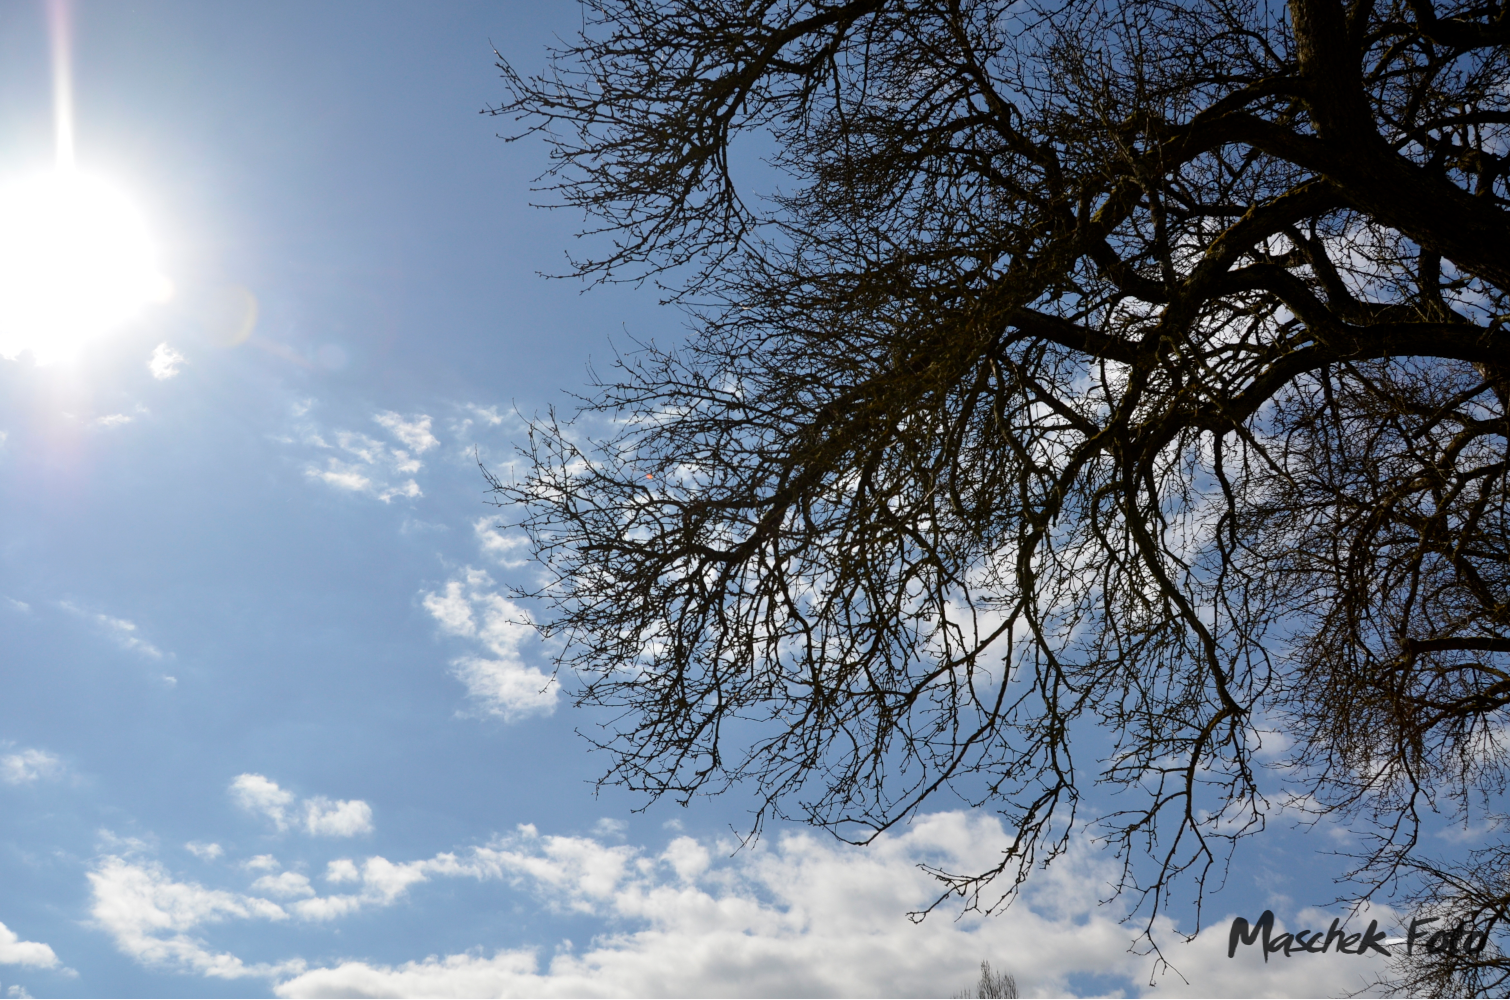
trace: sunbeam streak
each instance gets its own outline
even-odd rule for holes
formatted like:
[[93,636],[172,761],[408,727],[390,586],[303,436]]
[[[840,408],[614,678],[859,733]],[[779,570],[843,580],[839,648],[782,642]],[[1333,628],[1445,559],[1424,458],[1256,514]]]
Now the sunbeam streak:
[[55,136],[55,166],[53,172],[0,182],[0,357],[15,358],[28,351],[38,364],[68,360],[87,342],[128,322],[147,304],[166,298],[171,286],[157,271],[155,250],[144,218],[114,185],[76,170],[75,160],[69,8],[65,0],[50,0],[48,7],[52,47]]
[[67,0],[49,0],[48,8],[53,76],[53,82],[56,168],[61,172],[74,169],[74,146],[71,47],[71,14]]

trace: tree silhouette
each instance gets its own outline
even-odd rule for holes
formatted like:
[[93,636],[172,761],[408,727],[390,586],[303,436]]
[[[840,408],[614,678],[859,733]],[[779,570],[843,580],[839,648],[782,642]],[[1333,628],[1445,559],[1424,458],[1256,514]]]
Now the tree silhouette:
[[[1236,843],[1271,815],[1259,750],[1310,809],[1347,818],[1372,838],[1352,874],[1368,884],[1448,885],[1418,838],[1423,818],[1492,814],[1503,788],[1510,681],[1510,553],[1506,504],[1510,149],[1510,8],[1498,0],[1291,0],[1286,7],[1252,0],[595,1],[581,30],[533,77],[503,66],[509,97],[495,110],[551,144],[550,192],[593,219],[572,272],[597,281],[654,281],[692,326],[681,346],[642,345],[599,380],[574,419],[535,421],[524,478],[494,484],[531,536],[547,581],[534,590],[583,703],[614,709],[606,781],[676,800],[742,783],[756,791],[764,818],[794,817],[863,843],[949,789],[1004,815],[1014,839],[989,871],[934,873],[969,906],[992,909],[1084,826],[1108,839],[1148,926],[1180,885],[1197,901]],[[1503,885],[1483,905],[1508,917]]]

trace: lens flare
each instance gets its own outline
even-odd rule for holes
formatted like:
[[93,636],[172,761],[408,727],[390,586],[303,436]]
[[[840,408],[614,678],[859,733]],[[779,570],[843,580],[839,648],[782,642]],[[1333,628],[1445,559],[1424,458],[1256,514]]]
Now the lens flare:
[[42,364],[70,359],[86,342],[114,330],[136,316],[146,304],[166,299],[170,286],[157,270],[154,247],[142,217],[121,193],[104,182],[73,170],[59,170],[0,186],[0,357],[13,358],[28,350]]

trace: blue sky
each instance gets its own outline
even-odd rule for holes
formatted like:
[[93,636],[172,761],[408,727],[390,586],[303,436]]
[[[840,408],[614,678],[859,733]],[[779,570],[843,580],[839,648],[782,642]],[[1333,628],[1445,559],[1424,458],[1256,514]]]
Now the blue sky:
[[[580,17],[570,4],[77,2],[72,16],[78,166],[128,191],[149,223],[174,295],[65,364],[0,363],[0,995],[948,995],[968,985],[981,958],[1016,972],[1027,994],[1322,995],[1360,986],[1368,959],[1227,960],[1224,921],[1186,947],[1162,927],[1181,972],[1152,987],[1118,903],[1103,906],[1109,858],[1079,847],[1004,918],[906,920],[932,889],[918,861],[986,862],[1002,841],[995,819],[950,805],[864,851],[797,828],[775,828],[753,849],[733,850],[750,804],[733,794],[683,810],[592,788],[601,766],[575,731],[598,723],[546,682],[550,652],[517,625],[503,586],[531,579],[515,536],[497,529],[473,455],[505,470],[526,415],[563,401],[617,336],[675,340],[682,323],[647,291],[541,280],[564,266],[578,218],[530,208],[530,182],[546,162],[538,144],[504,144],[480,109],[500,96],[491,46],[526,69]],[[0,5],[0,178],[47,166],[53,143],[47,20],[40,2]],[[1323,918],[1342,831],[1290,832],[1251,848],[1208,914],[1276,910],[1291,927]]]

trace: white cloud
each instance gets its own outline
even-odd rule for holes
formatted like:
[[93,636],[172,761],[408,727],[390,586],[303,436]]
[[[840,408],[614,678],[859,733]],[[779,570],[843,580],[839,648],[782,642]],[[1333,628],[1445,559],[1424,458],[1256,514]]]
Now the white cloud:
[[90,421],[91,425],[107,428],[111,428],[123,425],[132,422],[133,417],[125,414],[118,413],[101,416]]
[[554,712],[558,699],[558,685],[555,679],[532,667],[525,667],[513,660],[464,657],[453,661],[453,673],[465,686],[468,694],[488,713],[510,723],[531,715],[548,715]]
[[4,924],[0,922],[0,964],[21,965],[42,968],[56,968],[59,964],[59,960],[51,947],[45,943],[22,940]]
[[262,815],[271,820],[280,831],[288,828],[288,807],[296,800],[294,794],[283,789],[275,782],[260,774],[244,773],[234,778],[230,786],[230,793],[234,801],[244,810]]
[[214,924],[230,918],[285,920],[289,914],[272,901],[203,887],[196,883],[175,881],[159,864],[128,861],[116,856],[106,856],[88,876],[92,891],[91,916],[94,924],[109,933],[120,951],[147,966],[191,971],[218,978],[279,975],[301,971],[302,961],[277,965],[248,965],[231,953],[212,951],[189,933],[205,924]]
[[711,862],[710,854],[704,846],[692,838],[683,836],[675,839],[664,852],[663,857],[683,883],[690,883],[707,870]]
[[548,993],[543,990],[549,979],[538,972],[537,953],[532,949],[496,952],[491,958],[462,954],[428,958],[394,967],[350,961],[332,968],[318,968],[276,986],[275,993],[281,997],[416,997],[591,996],[608,995],[584,990],[574,993]]
[[62,772],[62,764],[58,757],[48,752],[32,748],[28,748],[12,753],[0,754],[0,783],[16,785],[33,783],[40,779],[54,777]]
[[[297,797],[263,775],[245,772],[232,780],[229,791],[234,801],[245,810],[263,816],[272,821],[279,831],[295,828],[314,836],[348,837],[373,831],[371,807],[362,800],[332,800],[323,796],[308,797],[296,805]],[[260,863],[277,866],[271,855],[262,855],[245,864],[250,867]]]
[[282,866],[272,854],[257,855],[242,862],[240,867],[249,871],[276,871]]
[[559,686],[553,677],[523,662],[520,646],[536,637],[527,611],[491,590],[495,583],[485,572],[467,567],[458,579],[449,580],[441,591],[424,594],[421,602],[446,634],[473,639],[485,647],[492,657],[464,656],[452,662],[454,675],[466,686],[469,695],[487,712],[510,722],[529,715],[553,713],[558,700]]
[[337,859],[328,863],[325,877],[326,881],[336,884],[360,881],[360,872],[355,863],[350,859]]
[[185,357],[165,342],[158,344],[146,366],[155,379],[162,380],[170,379],[179,373],[179,366],[185,362]]
[[418,453],[422,453],[438,445],[439,441],[431,432],[432,419],[429,415],[420,414],[408,420],[391,411],[384,411],[374,416],[374,421],[386,428],[401,442]]
[[[31,607],[28,603],[7,597],[3,599],[12,609],[21,613],[30,613]],[[3,438],[0,438],[0,443],[3,443]]]
[[[422,600],[423,605],[439,623],[443,631],[453,635],[472,636],[476,634],[476,624],[472,614],[471,604],[464,592],[464,585],[461,581],[449,581],[442,593],[427,593]],[[469,582],[474,575],[469,571]]]
[[219,843],[207,843],[196,841],[190,841],[184,845],[185,849],[202,860],[212,861],[221,857],[225,852]]
[[348,837],[372,831],[372,810],[365,801],[357,800],[333,801],[324,797],[315,797],[304,801],[304,829],[312,835]]
[[333,879],[331,870],[327,870],[327,881],[340,882],[352,881],[353,870],[360,885],[357,891],[346,894],[305,899],[290,905],[295,914],[303,919],[321,921],[336,919],[363,909],[393,905],[414,884],[428,881],[432,873],[437,871],[455,875],[454,855],[442,854],[428,861],[394,863],[380,856],[369,857],[359,868],[350,861],[351,869],[338,868],[339,877]]

